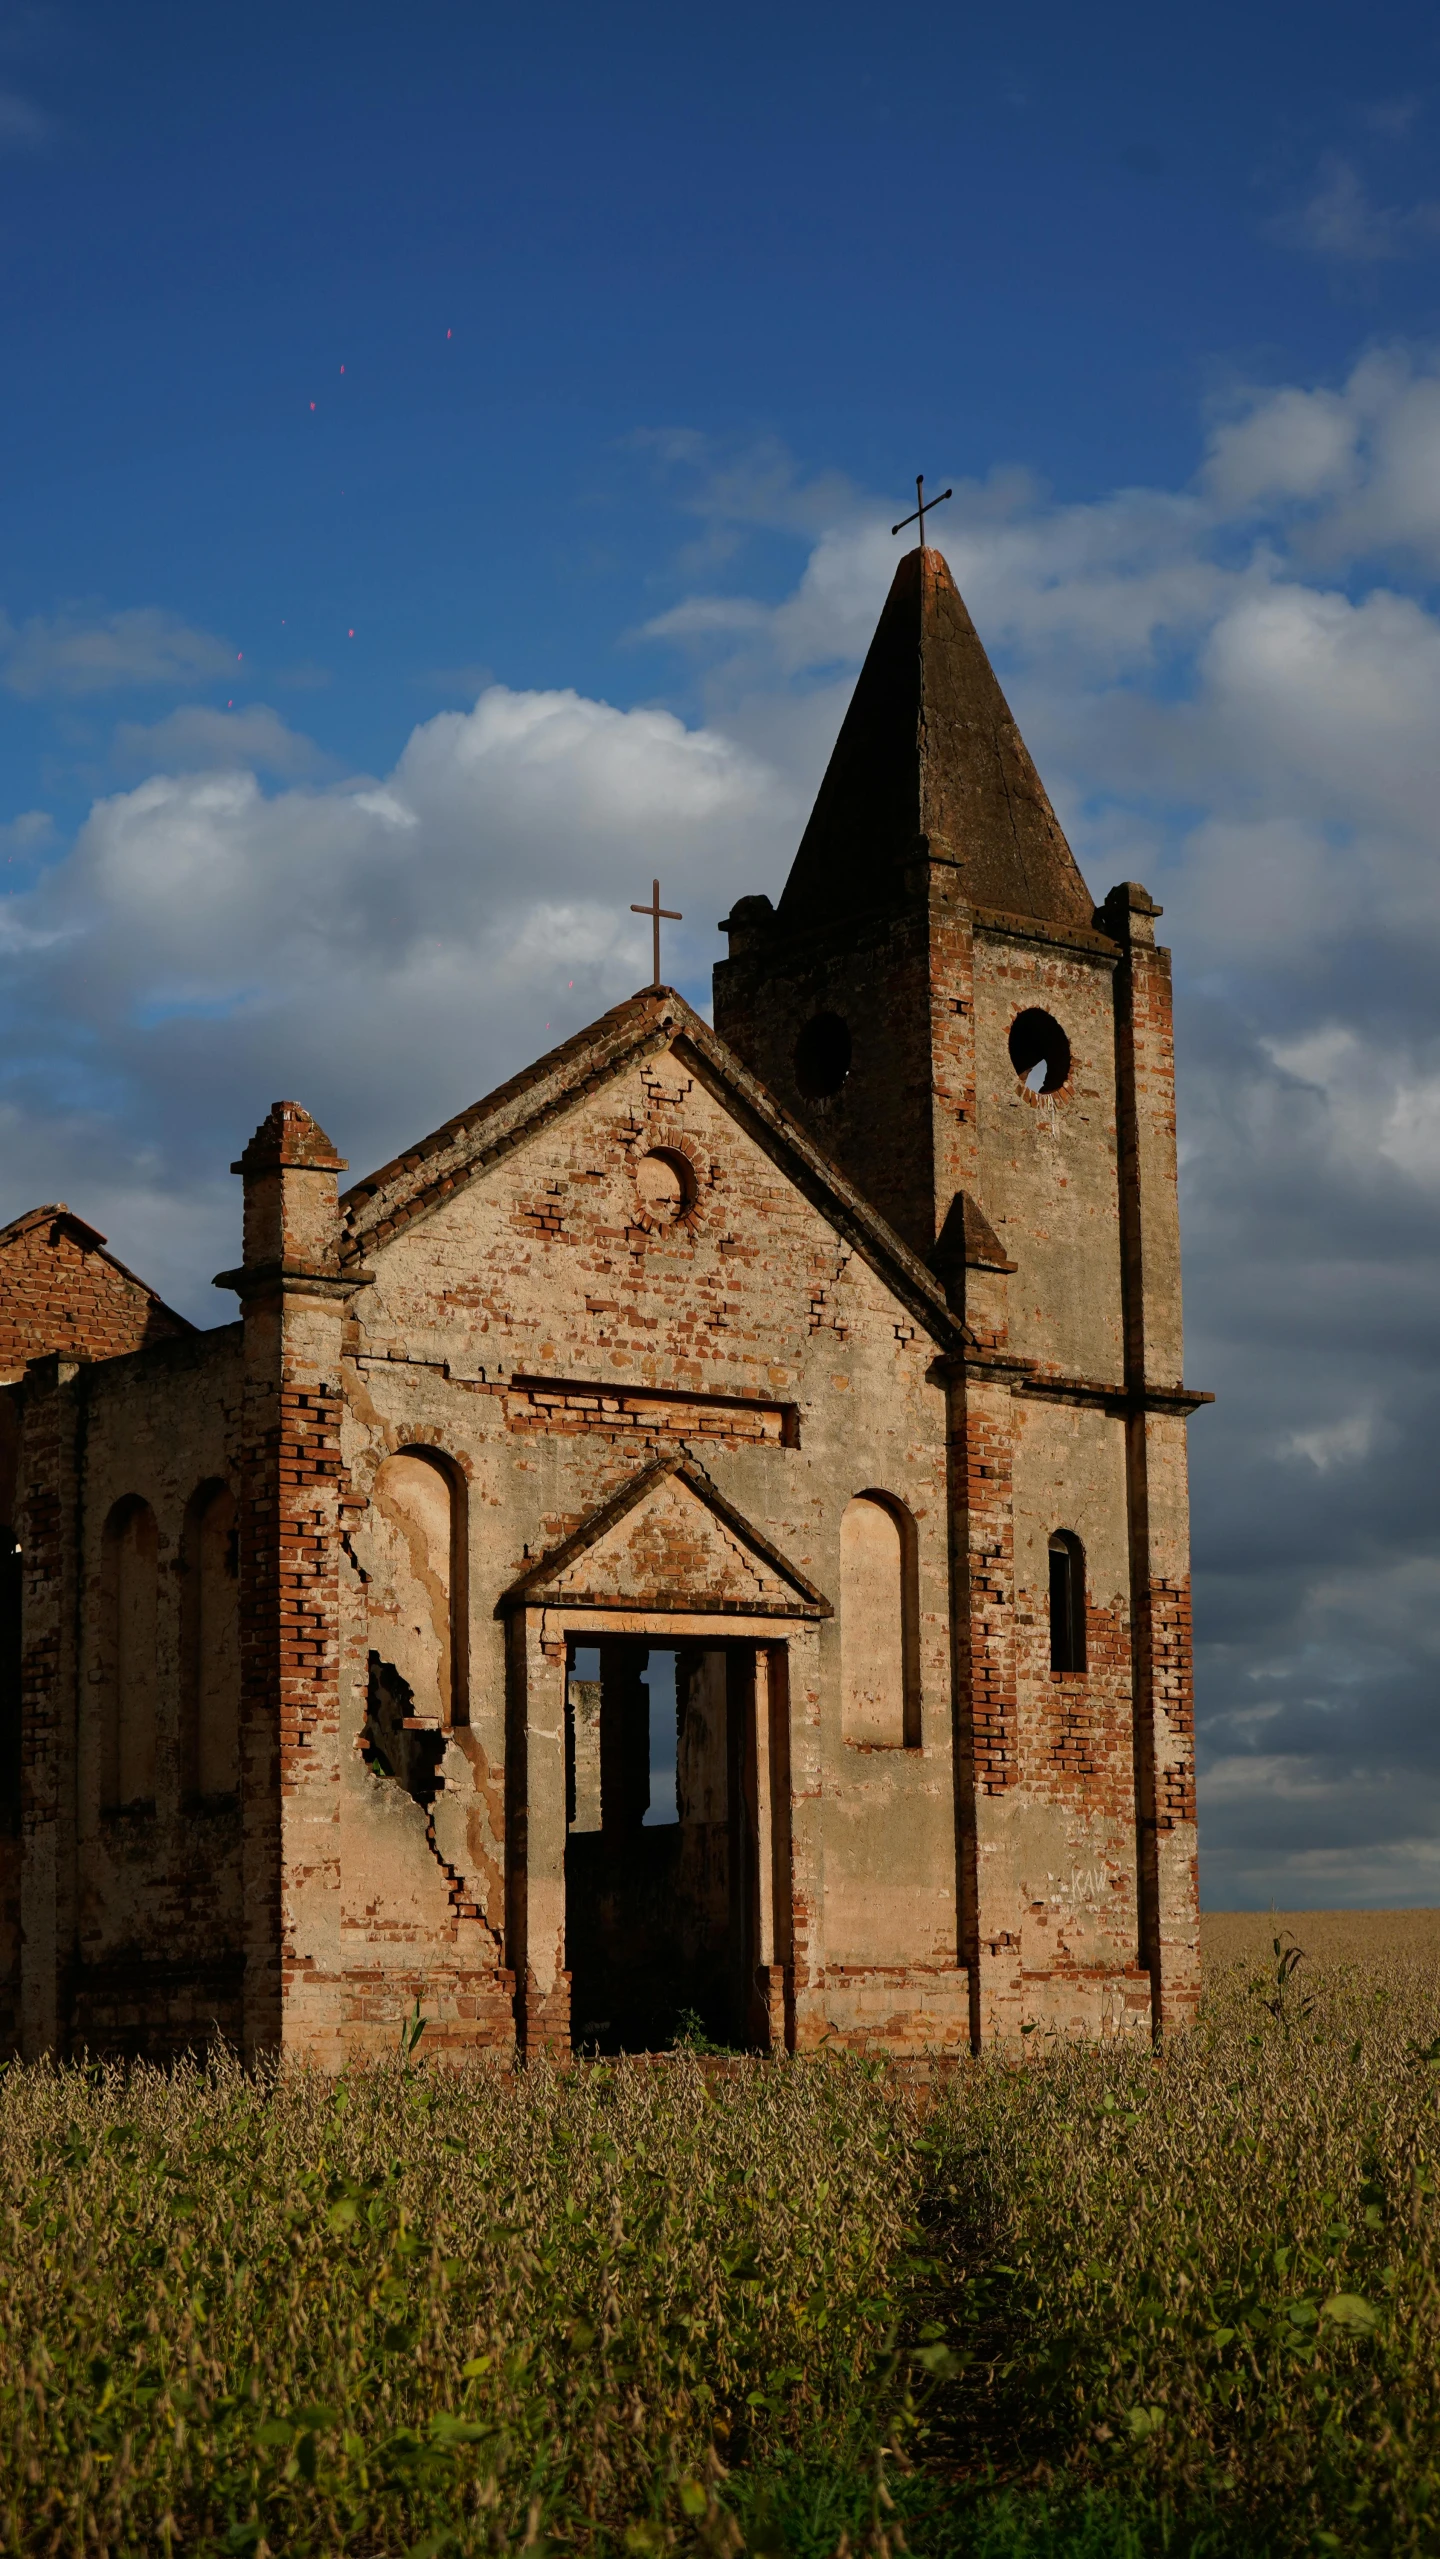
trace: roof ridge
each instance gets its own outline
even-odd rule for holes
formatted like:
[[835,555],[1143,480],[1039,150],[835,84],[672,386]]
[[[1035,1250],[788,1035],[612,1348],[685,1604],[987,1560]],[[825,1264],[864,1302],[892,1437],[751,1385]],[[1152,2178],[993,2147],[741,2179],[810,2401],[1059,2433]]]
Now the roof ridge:
[[663,996],[683,1005],[684,1000],[672,989],[651,987],[625,1000],[472,1103],[342,1193],[339,1203],[344,1224],[354,1223],[352,1212],[408,1171],[441,1151],[486,1118],[495,1117],[562,1068],[571,1058],[594,1045],[605,1024],[613,1025]]

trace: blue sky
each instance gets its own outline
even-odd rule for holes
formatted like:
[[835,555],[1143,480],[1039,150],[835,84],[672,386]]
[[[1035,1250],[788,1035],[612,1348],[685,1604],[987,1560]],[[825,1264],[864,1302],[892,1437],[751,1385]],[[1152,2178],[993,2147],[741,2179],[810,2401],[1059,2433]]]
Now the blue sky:
[[1434,1274],[1440,1226],[1434,745],[1440,678],[1440,29],[1415,7],[884,11],[306,7],[223,12],[0,5],[0,1216],[63,1195],[201,1321],[224,1318],[208,1274],[235,1257],[229,1160],[278,1091],[306,1100],[361,1170],[642,979],[645,931],[627,913],[657,867],[687,913],[668,966],[700,998],[731,896],[779,885],[887,582],[916,469],[957,493],[936,524],[1095,889],[1139,875],[1164,899],[1178,973],[1191,1374],[1223,1399],[1193,1426],[1207,1895],[1290,1905],[1440,1899]]

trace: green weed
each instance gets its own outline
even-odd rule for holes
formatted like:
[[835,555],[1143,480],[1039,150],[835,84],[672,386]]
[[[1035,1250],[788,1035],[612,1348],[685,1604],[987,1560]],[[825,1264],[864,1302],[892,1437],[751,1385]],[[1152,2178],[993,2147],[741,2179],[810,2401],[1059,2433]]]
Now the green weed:
[[271,2553],[438,2559],[519,2549],[763,2559],[1284,2559],[1284,2554],[1440,2554],[1440,1976],[1433,1963],[1309,1966],[1281,1941],[1267,1964],[1218,1970],[1197,2031],[1164,2049],[1078,2047],[1048,2036],[959,2067],[924,2106],[874,2063],[711,2063],[683,2048],[658,2063],[452,2074],[424,2061],[418,2010],[390,2067],[332,2083],[311,2072],[22,2068],[0,2073],[0,2547],[12,2554]]
[[417,2069],[411,2047],[396,2066],[332,2085],[308,2073],[12,2070],[0,2086],[0,2537],[9,2551],[431,2552],[623,2541],[627,2551],[736,2544],[721,2490],[729,2466],[804,2439],[843,2442],[895,2322],[894,2287],[915,2206],[912,2129],[871,2072],[840,2066],[743,2069],[713,2096],[687,2056],[658,2067],[454,2076]]
[[928,2123],[930,2201],[948,2316],[963,2345],[963,2374],[949,2390],[943,2425],[959,2471],[983,2457],[1069,2485],[1090,2484],[1191,2542],[1220,2530],[1213,2548],[1386,2554],[1440,2551],[1440,2075],[1433,2061],[1440,1982],[1432,1965],[1316,1970],[1297,1996],[1294,1951],[1280,1942],[1258,1976],[1234,1966],[1211,1983],[1199,2028],[1158,2053],[1049,2043],[1017,2067],[987,2060],[943,2095]]

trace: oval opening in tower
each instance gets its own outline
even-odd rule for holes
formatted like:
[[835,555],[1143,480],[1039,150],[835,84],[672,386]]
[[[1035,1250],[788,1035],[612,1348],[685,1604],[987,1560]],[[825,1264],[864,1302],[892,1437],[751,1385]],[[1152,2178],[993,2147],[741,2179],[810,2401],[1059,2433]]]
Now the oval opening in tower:
[[675,1150],[662,1149],[649,1152],[640,1158],[634,1171],[641,1207],[658,1225],[673,1223],[691,1203],[694,1195],[694,1182],[691,1168],[684,1157]]
[[801,1032],[794,1053],[794,1069],[799,1090],[809,1099],[829,1098],[840,1090],[850,1073],[852,1058],[851,1036],[844,1020],[833,1012],[823,1012],[812,1019]]
[[1057,1092],[1067,1081],[1071,1068],[1071,1051],[1068,1038],[1058,1022],[1043,1009],[1029,1008],[1018,1014],[1009,1032],[1009,1054],[1016,1073],[1030,1091],[1045,1094]]

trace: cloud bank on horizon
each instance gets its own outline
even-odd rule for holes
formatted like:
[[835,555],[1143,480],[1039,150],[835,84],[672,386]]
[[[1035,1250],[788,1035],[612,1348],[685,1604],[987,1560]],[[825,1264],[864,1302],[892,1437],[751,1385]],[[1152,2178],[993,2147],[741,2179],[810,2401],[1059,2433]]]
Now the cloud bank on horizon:
[[[1440,1623],[1434,1480],[1434,1274],[1440,1234],[1440,1039],[1433,994],[1440,945],[1433,746],[1440,681],[1440,357],[1382,348],[1361,358],[1340,390],[1289,385],[1236,402],[1212,427],[1192,482],[1062,506],[1016,470],[963,484],[934,524],[1096,894],[1138,876],[1163,900],[1178,977],[1189,1375],[1222,1398],[1193,1428],[1206,1898],[1213,1904],[1433,1900],[1440,1885],[1440,1784],[1432,1705]],[[809,487],[771,450],[722,471],[695,438],[670,441],[666,465],[688,472],[697,567],[726,560],[737,524],[809,529],[805,572],[778,604],[702,587],[648,626],[693,662],[704,718],[492,683],[472,706],[423,721],[385,774],[345,774],[267,705],[227,714],[192,701],[115,729],[114,770],[144,777],[99,796],[70,844],[35,810],[5,828],[2,1213],[65,1196],[201,1322],[228,1318],[206,1282],[233,1255],[239,1203],[223,1169],[278,1093],[303,1099],[362,1172],[645,980],[648,928],[628,910],[655,874],[683,912],[666,971],[702,1002],[718,917],[746,889],[778,890],[894,566],[889,514],[837,481]],[[143,606],[0,626],[0,682],[28,698],[192,690],[234,659],[229,644]]]

